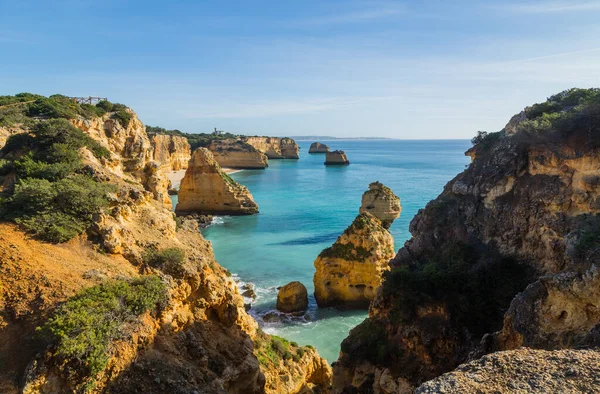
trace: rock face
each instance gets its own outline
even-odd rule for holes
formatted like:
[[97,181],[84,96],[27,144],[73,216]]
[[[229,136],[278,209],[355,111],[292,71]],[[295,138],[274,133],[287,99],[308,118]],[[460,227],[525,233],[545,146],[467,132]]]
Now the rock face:
[[336,151],[326,153],[326,159],[324,163],[326,165],[349,165],[350,163],[345,154],[344,151],[340,150],[336,150]]
[[270,159],[299,159],[299,148],[296,142],[292,138],[266,137],[242,137],[243,141],[251,145],[258,150],[262,152]]
[[469,151],[473,161],[468,168],[448,183],[441,194],[416,215],[410,225],[411,237],[394,258],[392,269],[370,307],[369,318],[353,330],[342,344],[342,352],[334,370],[334,393],[355,390],[375,390],[378,374],[389,373],[395,382],[404,382],[414,387],[453,369],[473,356],[488,352],[525,346],[552,349],[574,346],[592,346],[597,343],[599,318],[597,310],[598,286],[596,269],[591,267],[600,260],[600,134],[599,109],[600,91],[575,89],[552,97],[548,102],[527,108],[524,113],[514,117],[503,131],[488,135]]
[[[79,119],[73,122],[109,149],[112,157],[98,159],[85,148],[80,151],[86,170],[95,178],[114,185],[117,190],[109,195],[110,205],[93,217],[93,223],[86,233],[61,245],[45,244],[30,237],[13,224],[0,221],[0,374],[0,393],[60,393],[83,392],[116,394],[138,392],[153,394],[164,393],[275,393],[324,392],[330,383],[331,369],[313,348],[294,345],[290,353],[297,358],[271,353],[268,362],[261,362],[257,356],[258,337],[272,342],[271,337],[259,331],[256,323],[246,312],[236,284],[217,263],[210,243],[202,238],[195,220],[186,220],[178,227],[172,213],[145,183],[150,179],[158,183],[162,171],[167,167],[166,161],[154,160],[155,147],[151,145],[142,127],[133,118],[128,127],[112,124],[103,117],[90,120]],[[166,289],[166,300],[151,311],[127,321],[122,334],[106,343],[107,364],[96,376],[89,376],[78,360],[56,353],[56,345],[37,340],[36,327],[41,326],[55,313],[60,313],[60,305],[83,290],[107,280],[128,280],[149,274],[160,278]],[[185,258],[175,267],[149,265],[145,256],[148,251],[161,251],[177,248]]]
[[600,369],[600,353],[593,350],[570,350],[550,351],[526,349],[500,352],[485,356],[478,360],[461,365],[455,371],[443,375],[422,385],[416,389],[415,394],[435,394],[439,393],[456,394],[529,393],[588,393],[597,392],[600,385],[597,379]]
[[314,262],[316,270],[313,280],[315,288],[315,297],[319,307],[334,306],[357,308],[366,308],[373,299],[382,281],[383,273],[389,269],[389,261],[394,255],[394,245],[392,236],[382,225],[380,220],[369,213],[365,212],[360,214],[331,247],[323,250]]
[[594,264],[590,269],[582,273],[572,272],[565,272],[555,275],[545,276],[528,286],[526,290],[515,297],[504,317],[504,325],[501,331],[485,337],[482,343],[484,354],[493,351],[515,349],[523,346],[536,348],[553,349],[592,347],[600,345],[600,270]]
[[330,152],[330,148],[327,145],[319,143],[320,142],[315,142],[311,144],[308,154],[309,153],[326,153]]
[[251,145],[239,139],[223,139],[221,140],[214,140],[207,148],[212,152],[215,159],[221,167],[239,169],[263,169],[268,167],[268,159],[266,155]]
[[189,161],[191,157],[191,148],[186,138],[182,136],[164,135],[157,134],[152,137],[151,141],[154,148],[154,160],[158,161],[161,165],[166,167],[171,171],[175,171],[187,169]]
[[384,228],[389,229],[394,220],[399,217],[402,210],[400,202],[400,198],[393,193],[392,190],[379,182],[374,182],[369,185],[369,190],[364,193],[362,197],[362,204],[359,212],[368,212],[380,219]]
[[240,184],[224,173],[210,151],[205,148],[198,148],[193,153],[179,190],[176,212],[180,214],[191,214],[189,213],[232,215],[245,215],[258,213],[258,207],[247,188]]
[[298,312],[302,312],[306,310],[308,306],[308,293],[306,288],[302,283],[295,281],[296,282],[291,282],[279,288],[276,307],[280,311],[288,313]]

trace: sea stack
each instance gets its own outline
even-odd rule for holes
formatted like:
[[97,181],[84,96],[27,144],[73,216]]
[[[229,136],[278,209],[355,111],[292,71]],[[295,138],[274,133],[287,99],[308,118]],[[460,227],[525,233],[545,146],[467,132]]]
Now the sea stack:
[[345,154],[344,151],[340,150],[336,150],[336,151],[326,153],[326,159],[324,163],[326,165],[349,165],[350,163]]
[[313,280],[315,289],[315,297],[319,307],[335,306],[347,308],[355,308],[366,309],[374,298],[378,288],[381,284],[383,273],[389,269],[389,262],[394,256],[394,241],[388,230],[384,228],[380,220],[369,212],[363,212],[358,215],[353,222],[336,241],[332,246],[323,250],[314,262],[316,270]]
[[176,209],[176,214],[189,214],[193,213],[231,215],[245,215],[258,213],[258,207],[248,189],[234,180],[226,174],[215,160],[212,153],[207,148],[198,148],[193,153],[184,177],[181,184],[178,196],[178,203]]
[[308,153],[311,154],[326,153],[330,152],[330,148],[326,145],[318,142],[315,142],[311,144],[311,145]]
[[362,195],[362,204],[359,212],[369,212],[379,219],[380,219],[384,228],[389,229],[393,221],[400,216],[402,209],[399,197],[395,195],[391,189],[377,181],[370,184],[369,189]]

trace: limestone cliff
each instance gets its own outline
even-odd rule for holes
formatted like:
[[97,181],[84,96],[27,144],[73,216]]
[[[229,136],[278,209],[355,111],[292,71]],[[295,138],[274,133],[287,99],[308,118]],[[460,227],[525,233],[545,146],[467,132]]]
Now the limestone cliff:
[[268,137],[241,137],[243,141],[251,145],[258,150],[262,152],[270,159],[299,159],[299,148],[296,142],[292,138]]
[[383,228],[389,228],[395,219],[399,217],[402,210],[399,197],[394,194],[392,190],[379,182],[374,182],[369,185],[369,190],[364,193],[362,197],[362,204],[359,212],[369,212],[382,221]]
[[[588,393],[597,392],[598,388],[597,376],[600,372],[599,352],[594,350],[584,350],[580,351],[570,350],[552,351],[525,349],[501,352],[485,356],[478,360],[461,365],[455,371],[443,375],[422,385],[415,390],[415,394],[435,394],[439,393],[454,394],[534,393]],[[384,393],[404,393],[401,391],[380,391]],[[407,394],[411,391],[403,391]]]
[[326,153],[330,152],[330,148],[327,145],[319,143],[320,142],[315,142],[311,144],[308,154],[309,153]]
[[383,273],[389,269],[389,261],[394,255],[392,236],[382,225],[380,220],[366,211],[357,216],[353,222],[336,241],[332,246],[322,251],[314,262],[316,270],[313,281],[315,288],[315,297],[319,307],[336,306],[366,308],[375,295],[382,281]]
[[530,107],[512,119],[502,132],[478,135],[475,147],[468,152],[473,161],[469,167],[446,185],[442,194],[417,214],[410,224],[411,237],[395,256],[393,266],[371,306],[368,319],[353,330],[343,343],[340,358],[334,370],[335,394],[347,390],[375,390],[378,376],[389,375],[396,384],[415,386],[452,369],[474,356],[490,351],[513,348],[523,345],[550,349],[594,344],[598,319],[592,299],[596,297],[597,289],[595,269],[590,266],[599,259],[600,191],[599,173],[600,167],[600,91],[574,89],[551,97],[547,102]]
[[225,174],[208,149],[204,148],[199,148],[194,151],[189,166],[182,181],[178,195],[179,199],[176,209],[177,214],[195,213],[206,214],[243,215],[258,213],[258,206],[254,201],[248,189]]
[[268,167],[268,159],[266,155],[251,145],[239,139],[221,139],[219,140],[213,140],[207,147],[212,153],[215,159],[221,167],[237,169],[263,169]]
[[[144,182],[162,172],[167,165],[154,160],[153,148],[133,114],[128,126],[114,124],[105,116],[71,121],[109,149],[109,156],[98,158],[86,147],[79,149],[85,170],[95,181],[115,185],[108,195],[109,203],[94,216],[88,231],[65,243],[54,245],[32,239],[14,224],[0,222],[0,376],[0,393],[65,393],[69,392],[116,393],[142,392],[147,393],[183,392],[224,393],[294,393],[311,389],[326,391],[332,370],[313,348],[295,346],[291,353],[299,357],[290,359],[287,353],[269,353],[271,360],[267,362],[258,358],[255,340],[259,335],[271,341],[271,336],[257,332],[257,323],[245,312],[243,300],[228,272],[215,261],[211,244],[203,239],[195,222],[184,220],[177,223],[173,214]],[[134,300],[142,301],[157,294],[129,294],[102,292],[105,285],[122,289],[140,278],[152,278],[164,287],[165,297],[122,320],[121,308]],[[71,337],[73,330],[68,329],[41,336],[35,329],[53,319],[60,322],[69,303],[77,311],[76,318],[89,325],[84,335]],[[107,316],[96,312],[105,301],[110,312]],[[99,297],[84,303],[86,294]]]
[[187,169],[189,161],[191,157],[191,148],[186,138],[182,136],[166,135],[156,134],[151,137],[152,146],[154,147],[154,153],[153,151],[154,160],[159,162],[162,166],[166,167],[169,171],[175,171]]

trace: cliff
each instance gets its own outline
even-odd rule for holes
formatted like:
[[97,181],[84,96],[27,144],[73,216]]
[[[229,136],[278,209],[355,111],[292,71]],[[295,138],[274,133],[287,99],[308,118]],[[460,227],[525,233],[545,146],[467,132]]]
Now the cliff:
[[171,171],[175,171],[187,169],[189,161],[191,157],[191,148],[186,138],[182,136],[164,135],[157,134],[151,137],[152,146],[154,147],[153,155],[155,160]]
[[235,139],[222,139],[218,140],[213,140],[207,147],[212,153],[215,159],[221,167],[239,169],[263,169],[268,167],[268,160],[266,155],[251,145],[241,140]]
[[247,188],[240,184],[224,173],[210,151],[205,148],[198,148],[194,152],[181,184],[178,195],[179,199],[176,209],[177,214],[193,213],[235,215],[244,215],[258,213],[258,207]]
[[[176,223],[174,215],[152,191],[148,190],[139,171],[145,172],[150,162],[159,173],[166,166],[152,160],[154,148],[132,116],[129,126],[101,129],[105,115],[69,119],[90,134],[83,134],[61,119],[37,118],[32,134],[12,141],[12,149],[2,153],[5,161],[28,164],[28,153],[38,160],[36,166],[56,171],[47,161],[44,141],[70,141],[71,150],[57,150],[68,156],[70,165],[78,164],[74,152],[80,156],[80,166],[68,167],[73,171],[83,169],[89,178],[86,185],[71,181],[83,179],[80,174],[46,171],[37,175],[48,179],[26,179],[44,188],[36,188],[39,197],[56,185],[67,190],[75,201],[72,205],[80,210],[91,205],[87,198],[102,199],[84,187],[99,188],[105,195],[105,204],[95,204],[98,210],[65,212],[44,231],[68,230],[72,224],[83,230],[66,242],[51,244],[39,241],[39,233],[23,232],[24,222],[10,223],[7,219],[4,199],[0,205],[0,311],[0,393],[79,392],[104,393],[152,393],[201,391],[207,393],[295,393],[307,389],[326,390],[331,372],[326,362],[311,348],[294,346],[292,359],[284,352],[269,352],[270,362],[259,357],[258,338],[271,341],[271,337],[258,331],[256,323],[245,311],[242,298],[228,272],[215,261],[211,244],[202,238],[194,221],[183,220]],[[73,102],[60,98],[38,100],[69,109],[73,108]],[[32,204],[25,211],[30,215],[37,215],[50,201]],[[28,221],[41,218],[44,225],[45,213],[41,216],[29,216]],[[74,217],[81,218],[80,224],[66,221]],[[126,109],[117,118],[127,120]],[[9,193],[21,193],[22,184]],[[60,206],[67,205],[69,199],[61,199]],[[8,199],[13,205],[17,203],[11,195]]]
[[598,261],[600,240],[597,229],[600,223],[598,170],[600,166],[600,91],[593,89],[587,90],[573,89],[551,97],[547,102],[534,105],[512,119],[502,132],[481,134],[473,141],[477,144],[468,153],[472,158],[471,165],[446,185],[441,195],[419,212],[410,224],[411,239],[400,249],[393,262],[393,266],[371,306],[368,319],[353,330],[342,344],[342,352],[334,370],[334,393],[345,390],[374,390],[383,376],[402,386],[413,387],[451,370],[472,357],[491,351],[527,346],[554,349],[573,346],[590,346],[595,343],[598,318],[589,302],[597,293],[594,264]]
[[299,159],[299,148],[296,142],[292,138],[268,137],[241,137],[243,141],[251,145],[256,149],[262,152],[270,159]]
[[393,239],[391,235],[382,225],[381,221],[369,213],[365,212],[358,215],[353,222],[336,241],[332,246],[322,251],[314,262],[316,270],[313,281],[315,288],[315,299],[320,307],[331,306],[366,308],[373,299],[383,279],[383,272],[389,269],[389,260],[394,257],[393,248]]
[[327,153],[331,150],[330,149],[327,145],[319,143],[320,142],[315,142],[311,144],[308,154],[309,153]]
[[550,351],[525,349],[495,353],[460,366],[455,370],[420,386],[414,394],[432,394],[436,393],[459,394],[526,393],[589,393],[596,392],[598,388],[597,376],[600,371],[598,360],[600,353],[593,350],[576,351],[572,350]]

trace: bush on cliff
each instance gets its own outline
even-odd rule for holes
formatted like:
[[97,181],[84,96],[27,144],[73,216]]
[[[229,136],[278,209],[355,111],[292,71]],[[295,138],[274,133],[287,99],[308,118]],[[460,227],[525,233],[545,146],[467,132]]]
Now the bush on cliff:
[[234,139],[239,137],[239,135],[226,132],[221,134],[209,133],[186,133],[176,129],[170,130],[161,127],[151,126],[146,126],[146,132],[150,135],[154,135],[158,134],[167,135],[181,136],[186,138],[191,147],[192,151],[199,147],[208,147],[213,140]]
[[105,368],[111,353],[114,341],[124,338],[129,334],[137,318],[148,311],[153,311],[166,300],[165,284],[157,276],[148,276],[132,280],[113,280],[84,290],[64,303],[56,312],[39,330],[50,340],[54,350],[54,355],[65,367],[71,377],[90,378],[89,383],[93,384],[94,377]]
[[166,273],[175,277],[182,277],[185,273],[185,253],[182,249],[176,248],[168,248],[159,251],[152,249],[147,250],[144,254],[143,259],[144,262],[151,267],[159,269]]
[[431,304],[442,304],[446,306],[452,321],[462,327],[466,327],[472,335],[479,336],[500,328],[504,314],[514,296],[525,288],[533,279],[535,274],[531,268],[512,259],[499,256],[486,255],[486,252],[476,251],[465,245],[453,244],[442,249],[426,261],[412,266],[404,265],[397,267],[386,273],[382,289],[385,297],[396,300],[393,309],[390,313],[391,318],[398,323],[409,322],[416,318],[416,307]]
[[15,171],[17,179],[13,194],[0,204],[0,217],[6,220],[11,220],[21,225],[29,232],[43,240],[50,242],[64,242],[85,231],[92,222],[93,215],[108,204],[107,194],[115,188],[111,185],[100,183],[85,173],[81,159],[79,149],[86,147],[98,157],[105,157],[110,154],[105,148],[64,119],[53,119],[36,124],[33,128],[31,135],[23,133],[12,136],[6,145],[0,152],[6,157],[18,157],[18,152],[27,151],[27,153],[5,165]]

